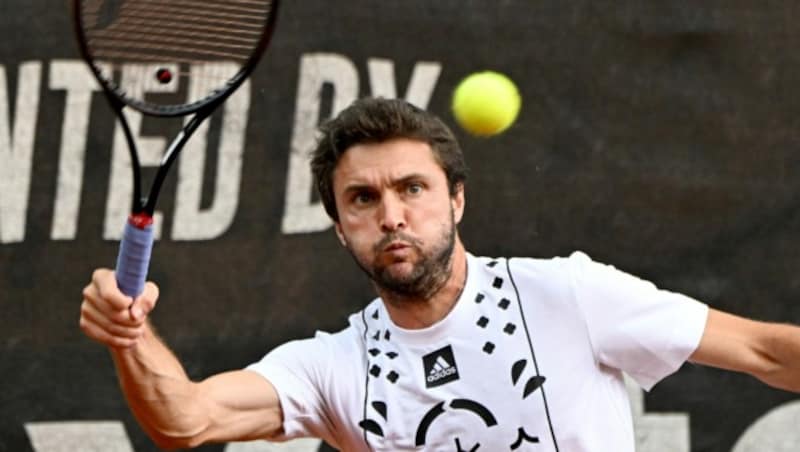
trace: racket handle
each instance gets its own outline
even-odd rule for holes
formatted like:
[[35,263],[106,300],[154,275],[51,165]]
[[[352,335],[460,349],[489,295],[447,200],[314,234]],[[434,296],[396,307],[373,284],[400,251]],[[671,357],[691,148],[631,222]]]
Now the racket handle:
[[116,276],[118,287],[124,294],[135,298],[143,292],[148,270],[154,238],[154,232],[151,217],[131,215],[125,227],[119,250],[116,267]]

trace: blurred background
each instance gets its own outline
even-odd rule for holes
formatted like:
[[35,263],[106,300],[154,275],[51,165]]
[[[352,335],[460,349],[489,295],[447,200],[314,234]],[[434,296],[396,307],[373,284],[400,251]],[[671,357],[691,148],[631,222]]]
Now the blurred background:
[[[594,258],[725,310],[763,320],[800,323],[800,247],[794,239],[800,230],[800,132],[800,38],[794,2],[616,0],[612,1],[429,0],[307,0],[284,2],[272,44],[248,86],[215,115],[205,141],[196,137],[172,172],[159,200],[161,230],[149,276],[161,286],[161,299],[152,321],[195,379],[247,365],[286,340],[345,327],[346,317],[374,297],[368,282],[339,245],[312,189],[305,153],[314,145],[315,126],[361,96],[402,97],[441,116],[457,132],[472,170],[467,185],[467,212],[460,231],[469,251],[479,255],[552,257],[581,249]],[[81,291],[96,266],[113,266],[128,200],[125,144],[115,141],[115,119],[76,52],[67,2],[48,0],[3,0],[0,4],[0,446],[0,451],[157,451],[128,413],[107,351],[84,337],[77,326]],[[750,377],[688,365],[646,394],[631,387],[639,450],[649,452],[800,451],[800,396],[767,388]],[[467,74],[490,68],[515,80],[524,101],[517,123],[498,137],[477,140],[458,128],[449,109],[453,88]],[[315,440],[280,445],[261,443],[205,446],[198,450],[235,452],[331,450]],[[138,134],[145,147],[159,151],[181,124],[145,119]]]

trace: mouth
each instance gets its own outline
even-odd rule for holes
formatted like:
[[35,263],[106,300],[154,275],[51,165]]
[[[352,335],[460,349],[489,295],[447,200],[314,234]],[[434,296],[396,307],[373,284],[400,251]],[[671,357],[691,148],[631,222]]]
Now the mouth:
[[384,248],[384,251],[389,252],[391,252],[401,250],[408,248],[410,248],[410,245],[404,242],[393,242]]

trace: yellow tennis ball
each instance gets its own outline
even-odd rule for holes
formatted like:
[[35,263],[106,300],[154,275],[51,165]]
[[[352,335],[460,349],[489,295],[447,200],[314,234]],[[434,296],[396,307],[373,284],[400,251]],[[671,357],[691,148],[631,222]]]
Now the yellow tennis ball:
[[515,121],[521,106],[521,100],[519,92],[515,84],[509,78],[502,74],[490,71],[485,71],[472,74],[463,79],[455,89],[452,100],[452,110],[455,117],[460,126],[470,133],[477,136],[488,136],[495,135],[504,131]]

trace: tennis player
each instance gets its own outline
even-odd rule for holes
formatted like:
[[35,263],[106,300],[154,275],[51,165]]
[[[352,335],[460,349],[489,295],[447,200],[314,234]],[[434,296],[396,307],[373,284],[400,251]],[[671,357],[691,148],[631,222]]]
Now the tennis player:
[[311,163],[320,194],[340,242],[373,282],[378,297],[352,316],[343,330],[283,344],[246,368],[216,375],[193,383],[147,320],[158,299],[158,286],[148,282],[144,293],[133,301],[118,291],[112,270],[98,269],[83,293],[80,326],[87,335],[110,348],[126,399],[143,428],[161,448],[184,448],[210,442],[262,439],[279,441],[299,437],[317,437],[344,451],[498,451],[633,452],[634,437],[623,372],[647,390],[688,361],[746,373],[783,390],[800,392],[800,327],[753,321],[719,311],[686,296],[657,288],[651,283],[595,261],[582,252],[555,259],[477,257],[466,251],[456,228],[464,214],[466,166],[456,138],[440,119],[401,100],[361,99],[325,125]]

